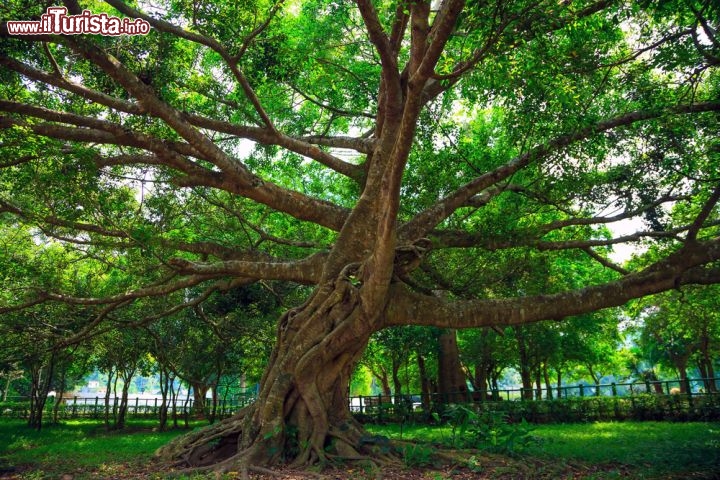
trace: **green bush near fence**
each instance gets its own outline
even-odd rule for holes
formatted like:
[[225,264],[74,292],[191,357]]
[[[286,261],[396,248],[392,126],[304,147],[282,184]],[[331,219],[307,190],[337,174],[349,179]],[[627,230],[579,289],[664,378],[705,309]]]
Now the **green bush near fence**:
[[[639,394],[625,397],[573,397],[550,400],[524,401],[487,401],[468,404],[478,413],[499,413],[505,415],[511,422],[519,422],[523,420],[533,423],[563,423],[624,420],[646,421],[651,420],[680,421],[720,421],[720,395],[698,395],[691,397],[684,395]],[[397,408],[391,403],[382,403],[372,408],[366,408],[363,413],[356,413],[356,418],[364,423],[379,422],[426,422],[433,423],[437,415],[442,415],[448,407],[440,404],[434,405],[432,412],[425,412],[421,410],[409,411],[405,408]]]

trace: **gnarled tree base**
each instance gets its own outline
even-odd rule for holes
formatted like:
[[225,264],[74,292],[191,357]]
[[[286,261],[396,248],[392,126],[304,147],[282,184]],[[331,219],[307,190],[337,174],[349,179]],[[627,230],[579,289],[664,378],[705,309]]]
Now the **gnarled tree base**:
[[[389,442],[380,440],[366,433],[360,424],[351,417],[341,424],[329,426],[325,435],[324,447],[320,456],[313,446],[307,443],[299,445],[296,436],[286,434],[282,443],[276,438],[264,436],[248,439],[250,432],[248,428],[249,422],[258,406],[251,405],[232,417],[204,428],[179,437],[159,449],[155,454],[167,465],[189,471],[216,471],[220,472],[249,470],[269,474],[273,472],[264,467],[280,464],[287,464],[298,469],[318,463],[323,464],[352,461],[367,462],[380,466],[399,463],[399,450]],[[286,429],[291,432],[295,431],[295,426]]]
[[362,307],[358,289],[348,278],[357,270],[357,264],[346,266],[336,279],[320,287],[305,304],[285,314],[278,323],[278,341],[263,378],[257,400],[233,417],[203,429],[178,438],[158,451],[160,457],[176,466],[195,469],[240,470],[249,465],[262,466],[285,464],[295,467],[326,463],[336,460],[370,460],[376,463],[393,462],[397,458],[388,445],[375,445],[358,422],[353,419],[348,410],[348,387],[352,371],[377,326]]

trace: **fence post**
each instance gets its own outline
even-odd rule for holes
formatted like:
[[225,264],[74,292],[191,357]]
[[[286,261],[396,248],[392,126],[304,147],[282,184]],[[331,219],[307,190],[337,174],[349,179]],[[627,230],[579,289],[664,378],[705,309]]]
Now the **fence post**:
[[600,395],[600,385],[598,384],[596,384],[595,391],[595,396],[599,397]]
[[614,397],[618,396],[617,395],[617,387],[616,383],[613,382],[611,385],[612,395]]
[[579,393],[580,397],[584,397],[584,386],[583,384],[579,384]]
[[96,394],[94,408],[94,413],[93,417],[96,418],[100,417],[99,416],[98,406],[99,398]]
[[72,418],[74,418],[76,417],[77,407],[76,408],[77,402],[77,396],[74,396],[73,399],[73,405],[72,414]]

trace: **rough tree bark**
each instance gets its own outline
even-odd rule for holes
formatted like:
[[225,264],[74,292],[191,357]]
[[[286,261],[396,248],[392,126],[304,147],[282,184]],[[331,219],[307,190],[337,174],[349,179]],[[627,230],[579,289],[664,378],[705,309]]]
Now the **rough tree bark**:
[[[350,376],[369,339],[374,328],[359,306],[358,290],[351,283],[346,270],[333,282],[320,289],[302,306],[286,313],[279,322],[277,343],[261,383],[258,400],[235,417],[220,422],[199,433],[179,438],[158,451],[162,457],[178,460],[190,466],[212,465],[216,468],[229,468],[238,464],[265,465],[289,459],[297,466],[333,458],[358,458],[369,452],[361,447],[362,429],[352,418],[347,407],[347,395]],[[210,441],[219,438],[217,445]]]
[[445,402],[456,403],[468,401],[468,391],[466,381],[466,377],[462,369],[459,355],[459,351],[457,343],[457,334],[456,330],[448,330],[440,335],[438,339],[439,346],[438,363],[438,384],[440,397]]

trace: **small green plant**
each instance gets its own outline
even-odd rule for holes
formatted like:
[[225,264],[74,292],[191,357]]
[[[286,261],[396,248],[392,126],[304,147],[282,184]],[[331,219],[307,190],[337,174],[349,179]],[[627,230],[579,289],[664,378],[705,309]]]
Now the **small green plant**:
[[431,447],[420,444],[413,444],[404,445],[401,451],[403,456],[404,463],[406,467],[418,467],[431,465],[435,450]]
[[531,444],[538,442],[530,433],[535,429],[523,419],[519,423],[515,424],[509,423],[503,415],[493,412],[487,412],[477,418],[477,421],[473,423],[469,432],[472,437],[476,448],[482,449],[495,453],[499,453],[511,455],[519,452],[525,449]]
[[484,470],[479,460],[476,456],[472,455],[467,461],[466,466],[471,472],[477,473],[481,473]]
[[443,417],[451,428],[451,446],[453,447],[457,446],[458,439],[462,439],[468,430],[478,419],[478,414],[473,410],[467,406],[460,404],[449,404],[443,413]]
[[510,423],[505,415],[497,412],[483,412],[479,413],[469,406],[458,404],[452,404],[447,407],[443,415],[447,423],[451,428],[451,447],[466,446],[485,450],[494,453],[513,454],[519,452],[536,440],[530,434],[533,429],[524,419],[519,423]]

